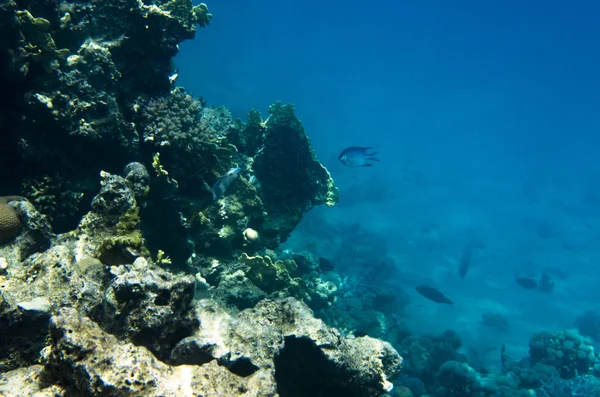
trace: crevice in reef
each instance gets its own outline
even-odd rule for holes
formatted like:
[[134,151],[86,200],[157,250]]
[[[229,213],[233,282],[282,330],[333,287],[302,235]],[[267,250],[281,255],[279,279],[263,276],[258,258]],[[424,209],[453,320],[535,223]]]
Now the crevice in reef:
[[248,357],[243,357],[231,362],[223,362],[225,363],[217,362],[221,365],[227,368],[231,372],[236,375],[243,377],[247,377],[255,373],[259,368],[255,365],[252,362]]
[[350,387],[341,385],[331,362],[311,339],[304,337],[287,336],[285,340],[285,345],[275,360],[275,375],[278,394],[282,397],[360,397],[360,391]]

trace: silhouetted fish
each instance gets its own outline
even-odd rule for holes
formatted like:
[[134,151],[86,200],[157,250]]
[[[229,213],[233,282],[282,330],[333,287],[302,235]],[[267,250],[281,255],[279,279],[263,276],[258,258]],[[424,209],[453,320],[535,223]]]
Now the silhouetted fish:
[[440,292],[436,289],[428,286],[421,285],[414,288],[420,294],[426,298],[434,302],[438,303],[449,304],[453,304],[453,302]]
[[334,265],[332,261],[324,257],[319,257],[319,266],[321,271],[331,271],[334,269]]
[[502,372],[504,373],[508,369],[507,366],[507,364],[506,347],[503,343],[501,350],[501,352],[500,356]]
[[469,269],[471,261],[473,249],[475,244],[475,239],[473,238],[465,248],[460,258],[458,272],[461,279],[464,279]]
[[523,288],[529,290],[537,289],[539,285],[537,280],[535,278],[527,277],[516,277],[515,280],[516,283]]
[[369,160],[374,161],[379,161],[379,159],[373,156],[378,152],[370,153],[366,153],[373,147],[348,147],[342,151],[338,158],[343,164],[349,167],[369,167],[373,164],[368,162]]
[[233,181],[237,178],[241,171],[241,168],[237,167],[238,168],[233,168],[229,170],[226,174],[219,178],[212,187],[211,190],[213,201],[215,201],[222,197]]
[[539,289],[543,292],[548,293],[552,293],[554,290],[555,284],[551,277],[552,276],[545,272],[540,276]]

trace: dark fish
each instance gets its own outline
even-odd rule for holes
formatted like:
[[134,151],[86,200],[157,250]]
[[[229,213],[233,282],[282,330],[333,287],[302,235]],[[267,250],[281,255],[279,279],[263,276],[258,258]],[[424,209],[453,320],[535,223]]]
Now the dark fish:
[[414,289],[420,294],[426,298],[434,302],[438,303],[449,304],[455,303],[449,299],[439,291],[434,288],[422,285],[415,287]]
[[369,153],[367,152],[373,147],[348,147],[342,151],[338,158],[345,166],[352,167],[369,167],[373,164],[368,161],[379,161],[379,159],[373,156],[379,152]]
[[231,169],[224,175],[217,180],[210,190],[211,190],[213,201],[217,200],[223,196],[231,184],[239,175],[242,169],[238,167]]
[[529,290],[537,289],[539,285],[537,280],[535,278],[527,277],[516,277],[515,280],[516,283],[523,288]]
[[469,269],[471,261],[473,249],[475,244],[475,239],[472,239],[469,243],[465,248],[461,256],[459,263],[459,267],[458,272],[461,279],[464,279]]
[[324,257],[319,257],[319,266],[321,271],[331,271],[334,269],[334,265],[332,261]]
[[503,343],[501,350],[501,352],[500,356],[502,372],[504,373],[508,369],[507,366],[507,364],[506,347]]

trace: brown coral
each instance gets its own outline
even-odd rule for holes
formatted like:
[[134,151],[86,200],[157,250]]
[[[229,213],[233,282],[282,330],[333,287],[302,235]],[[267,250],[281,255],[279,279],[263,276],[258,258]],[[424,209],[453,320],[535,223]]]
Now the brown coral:
[[0,243],[7,241],[13,237],[19,232],[21,225],[19,218],[15,210],[7,204],[8,202],[26,200],[25,198],[18,196],[5,196],[0,198]]

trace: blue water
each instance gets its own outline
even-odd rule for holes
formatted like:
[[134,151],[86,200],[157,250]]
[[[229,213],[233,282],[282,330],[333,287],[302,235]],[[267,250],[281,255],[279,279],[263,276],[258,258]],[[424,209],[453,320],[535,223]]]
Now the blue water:
[[[343,194],[339,207],[316,209],[309,213],[288,244],[299,247],[310,242],[320,254],[335,257],[349,225],[355,223],[388,246],[386,255],[392,258],[399,273],[387,283],[406,293],[411,301],[402,311],[412,329],[431,333],[454,328],[470,346],[507,344],[514,355],[525,355],[529,337],[535,331],[574,328],[574,318],[586,310],[600,310],[600,186],[600,54],[598,50],[600,2],[589,1],[570,3],[562,1],[497,2],[397,1],[330,1],[326,2],[217,0],[208,4],[214,17],[210,26],[199,31],[195,40],[183,43],[176,59],[180,72],[179,83],[212,105],[226,104],[238,118],[254,107],[267,115],[268,106],[276,100],[294,104],[320,160],[328,167]],[[336,160],[343,147],[373,146],[380,151],[381,162],[372,168],[346,168]],[[515,274],[536,276],[549,267],[564,273],[552,294],[523,290],[514,281]],[[433,304],[416,294],[412,288],[421,281],[433,284],[457,302],[453,306]],[[488,311],[505,314],[511,323],[509,333],[496,334],[480,325],[481,313]],[[473,236],[480,242],[467,277],[462,281],[455,270],[463,248]],[[327,228],[322,237],[314,239],[314,228]]]

